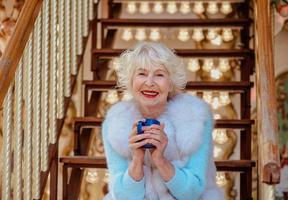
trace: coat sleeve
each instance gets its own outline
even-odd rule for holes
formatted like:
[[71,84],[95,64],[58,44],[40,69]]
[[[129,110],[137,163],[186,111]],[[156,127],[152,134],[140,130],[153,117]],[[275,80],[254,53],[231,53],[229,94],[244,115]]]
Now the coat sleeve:
[[102,133],[103,141],[105,152],[108,168],[109,174],[109,190],[114,200],[124,199],[127,200],[143,200],[145,192],[144,183],[144,178],[139,181],[135,181],[128,173],[128,167],[129,165],[128,160],[119,154],[114,150],[109,142],[107,134],[107,127],[108,123],[106,119],[102,126]]
[[208,167],[209,159],[212,152],[212,139],[211,135],[213,128],[213,121],[212,114],[210,114],[208,119],[205,123],[203,142],[197,151],[191,156],[186,165],[182,169],[174,165],[175,170],[175,174],[169,181],[165,183],[171,194],[178,200],[198,200],[201,196],[205,189],[206,185],[206,175]]

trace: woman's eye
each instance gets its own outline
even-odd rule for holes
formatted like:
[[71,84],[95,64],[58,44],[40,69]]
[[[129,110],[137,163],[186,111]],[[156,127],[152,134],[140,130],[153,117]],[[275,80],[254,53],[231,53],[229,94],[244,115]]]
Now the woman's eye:
[[138,74],[138,75],[145,76],[145,73],[141,72],[139,73]]
[[162,74],[156,74],[156,76],[161,77],[165,76]]

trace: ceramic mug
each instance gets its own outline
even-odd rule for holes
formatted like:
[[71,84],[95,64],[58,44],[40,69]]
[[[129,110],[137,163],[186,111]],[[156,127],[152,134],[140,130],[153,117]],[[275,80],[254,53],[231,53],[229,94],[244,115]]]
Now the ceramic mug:
[[[143,126],[150,126],[154,124],[160,125],[160,122],[158,120],[149,118],[146,118],[145,121],[139,121],[137,125],[137,134],[142,134],[145,132],[142,129]],[[142,148],[152,148],[156,147],[152,144],[149,143],[144,145],[143,144]]]

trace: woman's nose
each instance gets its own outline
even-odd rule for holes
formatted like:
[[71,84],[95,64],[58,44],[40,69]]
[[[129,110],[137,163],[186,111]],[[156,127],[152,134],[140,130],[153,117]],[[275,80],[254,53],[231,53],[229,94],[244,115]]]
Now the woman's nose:
[[148,75],[145,83],[147,86],[151,86],[155,84],[153,76],[149,75]]

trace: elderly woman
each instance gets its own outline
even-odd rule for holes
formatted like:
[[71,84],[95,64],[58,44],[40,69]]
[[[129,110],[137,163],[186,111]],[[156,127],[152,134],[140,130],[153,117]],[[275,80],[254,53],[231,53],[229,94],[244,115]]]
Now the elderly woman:
[[[209,106],[199,98],[183,93],[187,80],[185,68],[182,61],[168,48],[161,43],[143,42],[138,44],[132,49],[125,51],[120,57],[120,66],[117,72],[118,78],[118,86],[129,92],[133,96],[132,100],[119,102],[111,107],[106,116],[102,129],[103,141],[110,175],[109,192],[104,199],[109,200],[191,200],[223,200],[223,195],[215,183],[216,171],[212,156],[212,147],[211,134],[213,127],[213,119]],[[142,127],[143,134],[137,134],[137,124],[141,121],[145,122],[146,118],[159,120],[160,124],[155,124]],[[153,148],[143,148],[148,144],[153,145]]]

